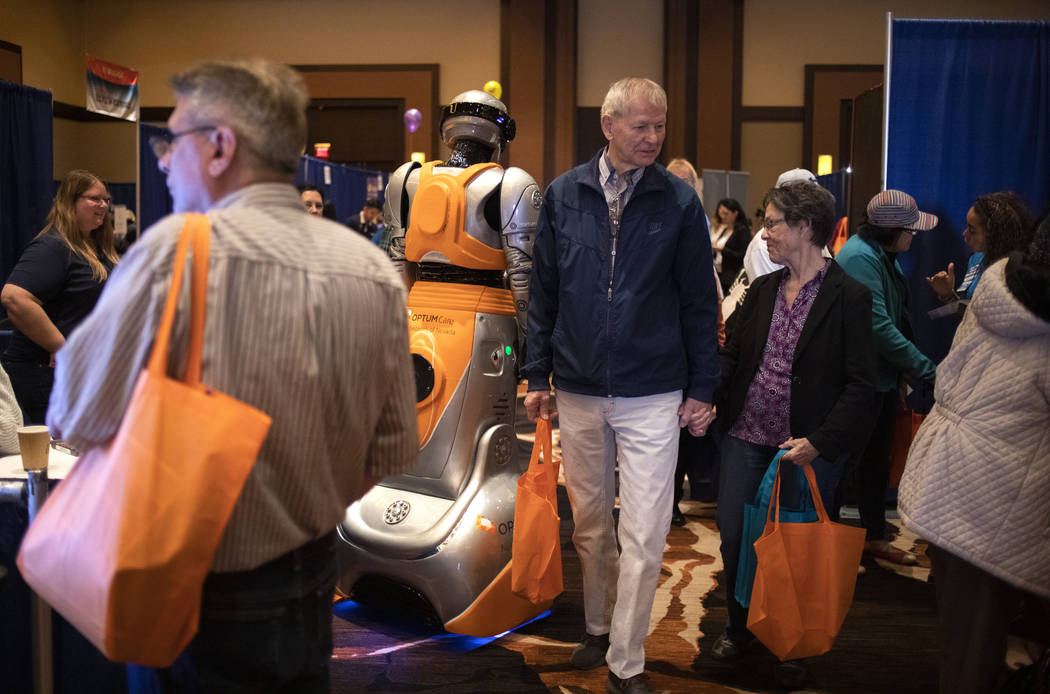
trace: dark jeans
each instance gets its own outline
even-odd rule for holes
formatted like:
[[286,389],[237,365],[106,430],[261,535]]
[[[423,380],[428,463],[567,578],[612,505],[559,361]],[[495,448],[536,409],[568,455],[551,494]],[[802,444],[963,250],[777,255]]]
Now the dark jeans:
[[719,455],[711,434],[700,437],[693,437],[686,428],[681,428],[677,464],[675,473],[674,500],[676,507],[683,497],[683,485],[686,475],[689,477],[691,499],[709,502],[717,501],[719,481]]
[[888,480],[888,469],[896,414],[898,406],[898,394],[896,390],[876,393],[876,421],[868,442],[859,456],[857,466],[857,483],[858,507],[861,523],[866,531],[866,540],[871,541],[884,539],[886,519],[886,491]]
[[336,572],[335,531],[251,571],[209,574],[204,584],[199,631],[171,667],[159,669],[128,665],[128,688],[133,694],[178,693],[325,693],[329,691],[329,660],[332,650],[332,606]]
[[25,361],[13,361],[3,360],[2,364],[10,379],[18,403],[22,410],[26,425],[44,425],[54,378],[54,369],[48,365]]
[[[734,597],[738,565],[742,544],[744,506],[753,502],[762,478],[778,448],[758,445],[726,435],[721,446],[721,481],[717,517],[717,522],[721,538],[721,554],[723,559],[728,616],[727,631],[731,639],[739,643],[748,640],[747,622],[748,609],[738,603]],[[834,503],[837,488],[842,477],[847,455],[843,455],[840,460],[830,462],[818,456],[811,464],[816,478],[822,501],[827,509]],[[809,490],[799,489],[796,475],[781,475],[781,506],[797,510],[804,492],[808,496]]]

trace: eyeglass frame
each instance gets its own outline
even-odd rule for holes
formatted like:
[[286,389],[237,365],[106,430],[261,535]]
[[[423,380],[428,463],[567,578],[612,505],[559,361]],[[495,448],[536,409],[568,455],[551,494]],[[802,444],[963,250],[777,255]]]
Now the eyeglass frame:
[[770,224],[771,218],[769,217],[764,217],[762,227],[767,231],[771,231],[776,228],[779,224],[783,223],[787,223],[787,219],[783,217],[778,219],[772,219],[772,225]]
[[78,198],[87,200],[95,205],[103,205],[109,208],[112,204],[112,196],[105,197],[95,196],[79,195]]
[[201,133],[211,131],[216,129],[220,126],[214,125],[202,125],[179,132],[174,132],[169,129],[165,129],[163,133],[157,135],[153,135],[148,138],[149,145],[155,156],[159,160],[168,154],[179,138],[187,135]]

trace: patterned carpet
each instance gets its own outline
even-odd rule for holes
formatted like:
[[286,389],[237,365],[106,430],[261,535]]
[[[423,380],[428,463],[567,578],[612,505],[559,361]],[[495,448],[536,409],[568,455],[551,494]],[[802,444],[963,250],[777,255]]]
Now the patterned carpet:
[[[347,602],[335,606],[332,692],[447,692],[451,694],[533,692],[576,694],[605,692],[606,668],[585,672],[575,670],[567,663],[571,649],[581,636],[583,621],[579,562],[571,543],[571,513],[563,487],[559,489],[565,590],[548,615],[497,639],[478,639],[447,634],[418,611],[406,610],[402,601],[392,608]],[[725,626],[726,615],[718,537],[712,509],[697,502],[682,502],[689,523],[684,527],[671,527],[646,646],[648,671],[653,689],[659,692],[705,692],[774,691],[771,672],[776,659],[759,645],[731,664],[719,663],[704,655]],[[934,602],[921,542],[903,532],[894,544],[918,552],[923,565],[908,569],[866,559],[867,574],[859,577],[854,604],[833,651],[809,662],[813,692],[868,693],[935,692],[937,671]]]

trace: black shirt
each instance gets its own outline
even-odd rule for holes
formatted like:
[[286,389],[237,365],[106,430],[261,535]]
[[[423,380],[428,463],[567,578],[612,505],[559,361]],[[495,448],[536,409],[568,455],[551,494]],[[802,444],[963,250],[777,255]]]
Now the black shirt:
[[[48,317],[65,337],[91,312],[106,282],[93,278],[91,266],[80,256],[72,251],[60,235],[53,229],[31,240],[6,282],[19,287],[39,298]],[[16,329],[3,356],[10,361],[26,361],[46,364],[50,363],[50,354]],[[101,263],[111,272],[113,265],[109,260],[100,256]]]

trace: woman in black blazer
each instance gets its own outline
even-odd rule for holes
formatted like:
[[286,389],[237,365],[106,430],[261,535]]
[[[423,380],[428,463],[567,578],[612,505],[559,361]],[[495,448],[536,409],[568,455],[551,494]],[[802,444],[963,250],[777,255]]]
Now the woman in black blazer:
[[[874,351],[871,329],[871,296],[868,289],[845,274],[834,261],[823,257],[821,251],[833,231],[834,197],[814,183],[793,183],[766,193],[764,232],[771,259],[785,268],[756,279],[727,327],[728,341],[720,356],[723,376],[716,397],[720,429],[724,433],[718,517],[729,614],[727,629],[711,650],[716,660],[736,657],[752,638],[746,628],[747,612],[734,598],[745,504],[752,502],[766,468],[779,448],[788,450],[782,460],[799,465],[812,464],[825,507],[833,509],[835,493],[850,453],[864,444],[873,400]],[[797,664],[786,663],[775,674],[787,684],[799,684],[806,671]],[[794,475],[782,476],[786,499],[795,491]]]

